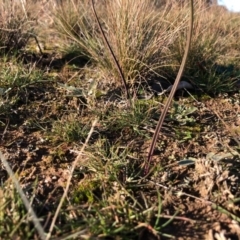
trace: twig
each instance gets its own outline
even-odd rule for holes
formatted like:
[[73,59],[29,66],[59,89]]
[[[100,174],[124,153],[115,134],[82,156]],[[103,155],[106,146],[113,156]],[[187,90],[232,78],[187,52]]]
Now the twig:
[[[174,221],[175,220],[187,221],[192,223],[196,223],[197,221],[186,217],[180,216],[174,216]],[[154,215],[157,217],[171,219],[173,218],[173,216],[161,214],[159,215]]]
[[4,137],[7,131],[9,124],[10,121],[8,117],[7,121],[6,126],[2,134],[2,136],[1,140],[4,140]]
[[182,75],[185,67],[186,62],[190,47],[192,35],[193,25],[193,0],[190,0],[190,10],[191,8],[190,14],[189,29],[187,39],[186,48],[185,46],[185,51],[180,68],[177,76],[173,86],[172,88],[166,104],[160,117],[154,134],[153,137],[148,155],[147,162],[145,163],[144,170],[144,175],[148,174],[149,170],[149,166],[152,159],[153,154],[156,144],[158,137],[158,135],[161,129],[167,112],[169,108],[173,97],[175,93]]
[[193,196],[193,195],[182,192],[179,193],[180,196],[184,196],[184,195],[198,200],[207,204],[211,205],[213,209],[214,209],[228,216],[229,217],[230,217],[234,220],[240,223],[240,218],[236,215],[230,212],[224,208],[211,201],[197,197]]
[[82,156],[82,154],[86,146],[87,145],[92,134],[95,126],[96,126],[98,119],[95,119],[92,124],[92,126],[85,141],[85,142],[82,147],[78,155],[74,161],[71,170],[70,175],[67,182],[66,187],[64,191],[63,195],[60,201],[54,216],[50,227],[49,232],[47,236],[46,240],[49,240],[51,236],[53,230],[55,226],[56,221],[62,206],[64,202],[68,192],[72,178],[75,168],[78,162]]
[[32,218],[32,220],[37,231],[40,237],[40,239],[45,240],[46,238],[46,234],[35,213],[24,193],[21,187],[12,170],[7,161],[3,155],[1,151],[0,152],[0,156],[2,163],[12,180],[25,206]]
[[43,57],[44,54],[41,47],[37,38],[37,36],[30,32],[29,31],[27,41],[25,42],[28,42],[31,37],[34,38],[35,41],[39,49],[39,51]]

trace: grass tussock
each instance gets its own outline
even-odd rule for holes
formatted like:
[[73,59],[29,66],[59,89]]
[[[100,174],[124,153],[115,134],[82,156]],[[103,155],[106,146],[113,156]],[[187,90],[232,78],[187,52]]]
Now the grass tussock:
[[[240,49],[236,41],[240,33],[238,23],[240,18],[239,14],[233,14],[226,11],[226,9],[214,6],[207,6],[204,1],[195,1],[194,8],[195,13],[194,18],[194,26],[190,52],[188,58],[186,68],[184,73],[184,77],[198,87],[208,93],[216,93],[230,91],[234,89],[234,84],[238,77],[239,77],[240,59],[238,54]],[[175,36],[175,38],[169,46],[169,50],[172,54],[172,57],[167,59],[171,68],[167,67],[166,73],[174,74],[172,78],[176,75],[181,62],[185,46],[186,31],[185,28],[187,20],[187,14],[190,10],[186,3],[180,7],[173,4],[171,9],[166,16],[166,18],[171,26],[179,25],[179,30]],[[175,17],[176,21],[172,21]]]
[[12,50],[18,50],[26,46],[29,38],[33,32],[34,24],[34,19],[32,15],[33,5],[31,1],[17,1],[12,0],[8,1],[1,0],[0,3],[0,50],[3,52],[8,52]]
[[[150,76],[159,72],[159,67],[162,61],[162,53],[170,40],[172,33],[167,31],[167,25],[163,24],[162,13],[155,11],[155,6],[153,1],[146,1],[142,0],[138,1],[122,0],[117,1],[104,1],[104,4],[98,4],[96,7],[104,32],[121,67],[127,81],[131,86],[140,80],[145,80]],[[104,43],[93,14],[90,1],[69,1],[63,6],[58,8],[55,21],[57,29],[64,35],[78,46],[82,50],[82,54],[87,56],[92,62],[96,64],[99,70],[102,74],[102,78],[115,84],[119,85],[121,80],[116,69],[113,59]]]
[[31,223],[30,219],[19,195],[18,194],[17,190],[13,188],[10,181],[7,181],[0,189],[0,235],[2,239],[27,238],[31,238],[33,234]]
[[[34,100],[37,92],[42,86],[48,82],[51,82],[50,78],[46,78],[43,72],[31,64],[25,65],[12,56],[10,62],[8,57],[6,58],[2,58],[2,62],[0,65],[0,125],[3,126],[6,119],[9,119],[9,121],[20,121],[19,108],[21,109],[22,104],[28,104]],[[5,137],[3,132],[2,139]]]
[[[186,42],[187,24],[189,13],[189,8],[188,4],[167,3],[161,6],[155,1],[140,1],[120,0],[118,1],[105,1],[104,4],[97,4],[96,9],[106,36],[113,51],[121,67],[127,82],[130,86],[147,81],[158,78],[162,76],[170,81],[174,80],[181,62]],[[238,36],[240,31],[238,27],[239,15],[229,14],[226,10],[221,8],[211,7],[203,1],[196,1],[194,5],[195,16],[194,21],[193,39],[184,77],[194,85],[205,91],[214,93],[232,90],[235,82],[237,78],[233,78],[229,81],[224,80],[230,75],[235,75],[239,76],[239,67],[240,63],[238,55],[239,47],[235,40]],[[104,81],[111,82],[116,86],[120,86],[121,80],[112,57],[105,44],[94,17],[90,1],[67,1],[65,4],[57,8],[55,15],[55,25],[59,32],[69,39],[70,41],[81,54],[93,62],[97,66],[99,74],[99,81],[104,82]],[[230,63],[235,65],[234,70],[228,70]],[[217,71],[223,66],[227,67],[225,70]]]

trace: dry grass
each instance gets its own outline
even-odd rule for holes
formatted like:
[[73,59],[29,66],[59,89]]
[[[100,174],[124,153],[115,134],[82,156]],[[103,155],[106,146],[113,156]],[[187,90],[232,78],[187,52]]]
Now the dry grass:
[[0,47],[1,51],[5,51],[6,52],[12,50],[18,50],[26,46],[29,36],[29,34],[33,32],[33,16],[31,16],[31,11],[25,3],[25,1],[16,1],[12,0],[8,1],[1,0],[0,3]]
[[[141,1],[135,2],[128,0],[120,1],[105,1],[104,4],[97,4],[97,12],[100,18],[103,29],[111,47],[116,56],[128,84],[131,86],[158,78],[162,77],[172,81],[175,77],[182,58],[185,44],[185,29],[188,21],[189,11],[187,4],[179,5],[175,3],[169,3],[161,7],[157,6],[157,1]],[[220,8],[210,7],[204,3],[206,1],[197,1],[194,6],[195,12],[194,26],[192,43],[187,65],[184,75],[186,79],[204,91],[216,93],[223,91],[229,91],[233,88],[236,77],[231,82],[225,80],[228,71],[217,72],[218,66],[235,64],[234,74],[237,74],[240,62],[238,57],[239,47],[233,39],[239,36],[239,29],[237,24],[240,15],[227,13],[224,9]],[[121,80],[111,55],[105,45],[92,12],[90,2],[86,1],[68,1],[61,7],[57,8],[55,22],[57,29],[75,45],[79,52],[95,63],[98,70],[98,81],[110,84],[111,82],[115,87],[120,85]]]
[[[101,23],[111,47],[123,71],[125,77],[128,84],[133,85],[139,81],[147,80],[147,77],[158,73],[162,62],[163,53],[170,40],[172,33],[167,31],[167,26],[162,18],[163,12],[157,12],[153,1],[145,1],[141,0],[136,2],[128,0],[117,1],[105,1],[103,5],[97,4],[97,12],[101,20]],[[68,1],[64,6],[57,9],[56,18],[56,26],[64,35],[75,43],[82,50],[82,54],[86,56],[97,65],[98,69],[102,74],[102,78],[119,86],[121,80],[114,64],[112,57],[104,44],[101,34],[96,24],[89,1]]]
[[[231,78],[230,74],[239,76],[240,59],[238,54],[240,49],[235,39],[239,36],[240,32],[238,25],[240,15],[227,12],[224,8],[216,7],[209,7],[204,4],[204,1],[196,1],[194,7],[195,14],[193,36],[191,44],[191,49],[189,54],[184,77],[203,90],[207,92],[216,92],[228,91],[232,89],[236,78]],[[179,12],[179,7],[173,5],[171,9],[166,16],[166,18],[169,22],[170,26],[173,25],[173,30],[177,24],[179,26],[179,30],[175,36],[175,38],[169,46],[169,50],[173,55],[168,60],[171,65],[171,69],[167,68],[167,72],[175,75],[181,62],[182,57],[185,45],[185,32],[183,31],[186,26],[188,7],[184,4]],[[229,70],[228,68],[232,69],[230,64],[234,64],[234,70]],[[173,18],[178,19],[174,22],[171,22]],[[224,65],[225,69],[218,71]]]

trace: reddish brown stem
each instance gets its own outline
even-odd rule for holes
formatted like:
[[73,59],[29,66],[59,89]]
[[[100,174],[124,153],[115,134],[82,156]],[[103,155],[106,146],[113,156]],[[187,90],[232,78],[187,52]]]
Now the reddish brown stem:
[[144,170],[144,175],[147,175],[149,171],[149,166],[152,160],[153,153],[155,148],[159,133],[161,129],[167,112],[170,106],[172,100],[175,93],[180,80],[184,70],[186,62],[190,47],[192,35],[193,25],[193,0],[190,0],[190,9],[191,7],[190,15],[189,28],[188,32],[187,41],[184,54],[180,68],[177,76],[171,91],[166,104],[160,117],[154,133],[150,148],[148,155],[147,162],[145,163]]
[[110,52],[116,66],[121,79],[124,87],[125,89],[125,93],[126,97],[129,101],[129,105],[132,106],[131,102],[131,98],[129,93],[127,83],[123,73],[122,68],[121,68],[119,63],[110,45],[105,35],[100,22],[97,14],[96,11],[94,4],[94,0],[91,0],[93,12],[97,22],[99,28],[102,36],[107,47]]

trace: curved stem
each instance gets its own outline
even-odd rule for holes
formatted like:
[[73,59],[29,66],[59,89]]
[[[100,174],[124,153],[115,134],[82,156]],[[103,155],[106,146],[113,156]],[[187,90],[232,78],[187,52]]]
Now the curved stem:
[[166,115],[171,103],[173,97],[177,89],[180,80],[184,70],[190,47],[192,35],[193,27],[193,17],[194,11],[193,4],[193,0],[190,0],[190,14],[189,27],[186,45],[184,55],[178,73],[171,91],[165,106],[161,115],[158,121],[155,132],[154,133],[150,148],[148,155],[147,162],[145,163],[144,170],[144,175],[148,174],[149,170],[149,166],[152,159],[153,153],[155,148],[159,133],[161,129]]

